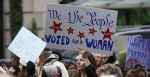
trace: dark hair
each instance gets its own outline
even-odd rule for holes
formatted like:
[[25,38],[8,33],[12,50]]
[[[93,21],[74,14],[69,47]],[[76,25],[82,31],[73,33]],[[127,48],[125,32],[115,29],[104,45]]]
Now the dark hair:
[[109,57],[107,61],[106,60],[106,64],[109,63],[114,63],[117,59],[115,53],[113,51],[113,55]]
[[97,67],[96,61],[95,57],[89,52],[87,51],[82,54],[83,57],[87,56],[87,57],[91,64],[95,67]]
[[29,61],[27,64],[27,68],[28,76],[33,75],[35,72],[35,64],[33,62]]
[[45,48],[44,51],[51,51],[50,48]]

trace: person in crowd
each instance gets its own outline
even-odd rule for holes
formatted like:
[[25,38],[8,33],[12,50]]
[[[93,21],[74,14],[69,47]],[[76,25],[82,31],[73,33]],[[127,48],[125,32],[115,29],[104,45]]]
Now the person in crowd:
[[43,66],[42,70],[41,77],[62,77],[61,71],[60,68],[59,69],[56,65],[50,64],[52,65],[47,65]]
[[97,77],[96,73],[96,69],[97,65],[96,67],[96,61],[94,56],[86,50],[82,48],[79,48],[79,54],[77,64],[77,77]]
[[16,77],[27,77],[28,75],[26,66],[28,65],[24,62],[24,61],[20,59],[19,61],[20,65],[19,64],[20,71],[19,75]]
[[143,66],[140,64],[136,64],[132,66],[128,71],[126,75],[126,77],[148,77],[148,73],[144,66]]
[[[14,76],[18,76],[20,72],[20,68],[19,67],[20,63],[19,62],[20,58],[16,56],[14,56],[12,62],[13,68],[11,68],[12,72]],[[13,70],[14,70],[14,71],[13,72]]]
[[116,56],[114,52],[112,56],[98,53],[93,53],[93,54],[95,57],[97,65],[97,67],[101,67],[100,66],[108,63],[112,63],[112,64],[116,62]]
[[26,63],[28,64],[24,63],[21,59],[20,61],[20,65],[21,63],[20,68],[21,71],[18,77],[37,77],[36,73],[35,64],[32,62],[30,61]]
[[95,57],[96,61],[97,67],[99,67],[104,64],[106,64],[107,60],[108,60],[109,56],[103,54],[97,53],[93,53]]
[[112,75],[116,77],[122,77],[121,69],[117,66],[113,64],[107,63],[109,64],[102,65],[101,67],[97,68],[96,73],[98,77],[104,76],[107,75]]
[[8,69],[4,63],[1,67],[0,65],[0,73],[6,74],[8,70]]
[[76,73],[76,64],[74,60],[69,59],[65,59],[61,61],[65,66],[68,72],[69,76],[70,77],[75,77]]
[[51,64],[58,66],[56,67],[60,68],[62,76],[63,77],[69,77],[69,75],[66,68],[65,68],[64,64],[58,61],[59,57],[57,54],[53,54],[52,51],[51,52],[49,48],[45,48],[44,50],[39,57],[39,65],[41,65],[41,66],[39,74],[41,75],[41,70],[44,66],[53,65]]
[[28,77],[37,77],[36,73],[35,64],[33,62],[29,61],[27,64],[26,68],[27,68]]
[[19,60],[18,62],[19,58],[20,57],[17,57],[13,58],[13,61],[7,62],[3,62],[0,67],[0,72],[4,74],[11,74],[15,76],[19,76],[18,75],[20,71],[19,64]]

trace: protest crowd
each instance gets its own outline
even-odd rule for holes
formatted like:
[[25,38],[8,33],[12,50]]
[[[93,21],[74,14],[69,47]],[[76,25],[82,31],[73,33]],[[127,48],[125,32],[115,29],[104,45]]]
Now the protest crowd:
[[[48,6],[46,20],[45,33],[42,41],[35,35],[24,27],[22,27],[8,48],[14,55],[10,61],[11,62],[1,61],[0,64],[0,77],[150,77],[149,69],[150,67],[149,57],[150,51],[150,39],[145,39],[141,37],[137,37],[133,36],[129,37],[129,41],[128,46],[125,53],[119,53],[120,57],[125,57],[123,58],[117,58],[116,54],[113,49],[115,40],[113,35],[115,32],[117,15],[117,11],[108,10],[100,9],[86,8],[69,6],[50,4]],[[62,56],[59,50],[60,49],[68,50],[70,52],[75,50],[77,54],[74,59],[67,57],[68,53]],[[54,48],[55,50],[51,50]],[[70,57],[74,57],[74,55]]]
[[126,68],[125,65],[126,64],[122,64],[116,63],[117,59],[115,53],[111,56],[107,56],[102,54],[94,54],[89,52],[85,49],[81,48],[78,50],[78,55],[77,60],[68,59],[64,59],[58,51],[52,51],[48,48],[45,48],[43,52],[40,55],[36,63],[34,63],[31,61],[27,62],[29,63],[25,63],[18,57],[14,57],[12,61],[12,65],[7,65],[9,64],[3,63],[0,67],[0,77],[149,77],[148,69],[146,69],[143,65],[139,64],[136,64],[129,68]]

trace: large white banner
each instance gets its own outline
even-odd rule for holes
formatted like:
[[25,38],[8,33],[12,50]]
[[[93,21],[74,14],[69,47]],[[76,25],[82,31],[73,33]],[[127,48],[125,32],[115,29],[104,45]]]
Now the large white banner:
[[141,37],[134,36],[130,36],[129,39],[128,45],[127,52],[126,64],[128,68],[134,65],[134,64],[138,64],[145,65],[146,68],[150,68],[150,39],[145,39]]
[[88,51],[93,52],[98,52],[102,53],[111,54],[112,51],[114,46],[114,34],[116,30],[117,12],[117,11],[103,9],[93,8],[88,8],[71,6],[55,4],[49,4],[47,7],[46,14],[47,12],[46,19],[45,34],[44,41],[48,43],[48,47],[50,48],[63,49],[72,50],[76,50],[80,47],[86,48]]
[[24,27],[22,27],[20,31],[19,31],[17,35],[9,46],[8,49],[16,55],[23,61],[26,63],[29,61],[35,62],[43,50],[46,46],[46,43],[40,39],[31,32]]

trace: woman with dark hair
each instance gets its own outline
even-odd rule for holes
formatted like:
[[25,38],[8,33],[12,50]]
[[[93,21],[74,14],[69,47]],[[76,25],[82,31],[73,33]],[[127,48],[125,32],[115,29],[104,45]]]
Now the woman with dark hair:
[[97,65],[96,67],[96,61],[94,56],[90,53],[84,49],[79,49],[79,54],[77,64],[77,77],[97,77],[96,73],[96,69]]

